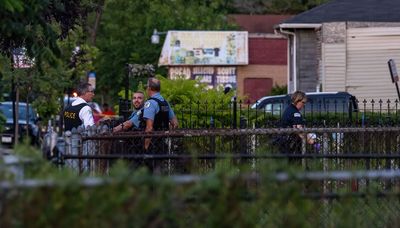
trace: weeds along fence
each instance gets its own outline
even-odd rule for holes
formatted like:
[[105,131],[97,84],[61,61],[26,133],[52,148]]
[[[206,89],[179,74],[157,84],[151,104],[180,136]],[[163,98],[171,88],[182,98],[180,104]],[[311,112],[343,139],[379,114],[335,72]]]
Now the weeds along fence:
[[[172,105],[181,127],[185,129],[212,128],[256,128],[277,127],[284,110],[287,105],[284,100],[260,108],[255,105],[237,100],[234,98],[228,103],[213,101],[195,101],[185,104],[178,104]],[[400,120],[400,108],[398,100],[371,99],[372,100],[355,100],[355,104],[341,100],[331,99],[325,101],[313,102],[311,101],[306,104],[302,111],[308,127],[333,127],[342,126],[346,127],[353,126],[395,126]],[[124,101],[120,112],[126,117],[130,115],[129,107],[129,101]],[[349,108],[355,106],[357,108]]]

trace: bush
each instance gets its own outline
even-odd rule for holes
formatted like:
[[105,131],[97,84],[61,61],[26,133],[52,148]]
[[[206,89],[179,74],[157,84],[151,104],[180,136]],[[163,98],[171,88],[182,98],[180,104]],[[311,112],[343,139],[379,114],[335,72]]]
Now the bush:
[[207,85],[196,80],[189,80],[182,78],[171,80],[165,78],[161,76],[157,76],[161,81],[161,93],[164,97],[172,106],[180,122],[180,126],[184,128],[191,128],[197,126],[205,127],[210,126],[210,122],[214,122],[217,126],[229,125],[231,121],[232,111],[232,105],[231,100],[234,95],[234,91],[231,91],[226,94],[223,93],[223,88],[209,89]]
[[[313,184],[302,181],[277,181],[272,177],[279,171],[288,170],[289,176],[297,172],[297,168],[289,168],[282,163],[274,162],[261,163],[263,168],[258,171],[260,178],[257,184],[239,175],[238,168],[228,169],[224,161],[218,162],[216,171],[206,174],[201,181],[189,182],[177,182],[168,177],[153,176],[144,170],[133,171],[126,168],[124,163],[118,162],[107,178],[89,179],[72,175],[69,171],[52,167],[40,158],[40,154],[25,147],[21,147],[17,150],[29,151],[31,161],[25,177],[34,180],[24,187],[17,187],[13,184],[22,183],[10,181],[11,185],[1,185],[3,189],[8,186],[7,191],[2,191],[0,222],[1,227],[124,227],[231,227],[324,227],[339,226],[343,227],[362,226],[382,227],[399,225],[400,205],[395,195],[384,198],[376,197],[374,187],[369,187],[366,198],[344,197],[333,200],[323,200],[313,199],[303,196],[316,189]],[[38,181],[42,186],[33,186],[34,181]],[[239,169],[250,171],[245,166]]]

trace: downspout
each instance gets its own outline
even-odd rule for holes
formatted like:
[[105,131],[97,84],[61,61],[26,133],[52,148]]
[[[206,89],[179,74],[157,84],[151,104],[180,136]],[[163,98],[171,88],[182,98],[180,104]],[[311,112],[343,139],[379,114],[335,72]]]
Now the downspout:
[[[286,31],[281,27],[280,28],[280,33],[288,35],[288,36],[291,35],[293,36],[293,72],[293,91],[290,91],[293,92],[297,90],[297,73],[296,67],[297,69],[296,51],[296,36],[294,32]],[[288,44],[288,47],[289,45],[287,57],[288,66],[288,75],[287,80],[290,84],[290,41]],[[290,92],[289,90],[289,85],[288,88],[288,93]]]

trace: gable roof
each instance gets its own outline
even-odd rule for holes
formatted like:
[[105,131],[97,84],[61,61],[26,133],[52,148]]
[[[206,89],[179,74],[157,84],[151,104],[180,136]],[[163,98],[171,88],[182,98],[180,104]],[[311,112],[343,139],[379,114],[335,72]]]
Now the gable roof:
[[274,26],[280,23],[289,18],[293,17],[293,15],[254,15],[234,14],[230,14],[232,15],[228,15],[228,21],[236,23],[240,28],[251,33],[274,33]]
[[361,22],[400,22],[400,0],[333,0],[329,2],[302,13],[294,17],[283,22],[285,24],[300,23],[304,24],[309,23],[340,22],[346,21]]

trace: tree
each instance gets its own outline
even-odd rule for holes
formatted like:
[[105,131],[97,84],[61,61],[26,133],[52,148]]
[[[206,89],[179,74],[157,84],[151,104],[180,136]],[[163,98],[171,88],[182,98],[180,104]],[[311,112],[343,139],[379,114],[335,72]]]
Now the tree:
[[[63,87],[68,83],[70,73],[65,60],[69,58],[72,51],[60,48],[61,41],[66,39],[72,30],[79,28],[88,12],[87,1],[73,0],[24,1],[20,0],[0,0],[0,72],[3,77],[1,82],[4,87],[4,91],[11,91],[10,84],[12,78],[18,78],[17,85],[21,86],[21,99],[24,100],[30,97],[30,100],[34,100],[38,107],[48,114],[54,113],[57,99],[63,91]],[[35,59],[35,67],[28,70],[16,70],[13,72],[11,68],[11,52],[16,48],[24,47],[31,59]]]
[[329,0],[233,0],[228,3],[229,13],[256,14],[296,14],[310,9],[314,7],[327,2]]
[[96,45],[99,49],[99,53],[98,60],[95,65],[99,76],[98,84],[101,91],[113,97],[124,87],[124,76],[126,73],[125,65],[128,63],[149,64],[156,64],[161,48],[161,44],[156,45],[150,44],[150,38],[155,28],[160,31],[177,30],[222,30],[231,29],[234,27],[227,24],[225,20],[225,12],[224,7],[225,1],[220,0],[214,1],[186,0],[151,0],[147,1],[135,0],[131,1],[119,0],[108,0],[104,8],[96,41]]
[[6,6],[0,8],[0,50],[3,54],[10,55],[12,49],[19,47],[24,47],[27,49],[29,56],[34,57],[39,62],[45,59],[48,61],[55,61],[55,55],[60,56],[60,51],[57,44],[58,40],[66,37],[71,29],[80,24],[86,14],[86,10],[82,5],[80,0],[59,0],[41,1],[1,0],[0,5]]

